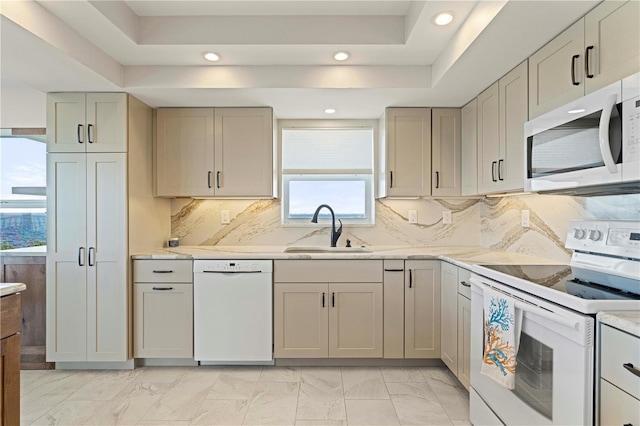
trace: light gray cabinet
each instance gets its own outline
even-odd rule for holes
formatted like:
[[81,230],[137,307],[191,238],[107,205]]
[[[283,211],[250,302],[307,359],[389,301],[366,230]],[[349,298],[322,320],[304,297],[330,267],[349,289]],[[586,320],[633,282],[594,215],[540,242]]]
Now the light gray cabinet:
[[383,354],[383,311],[382,260],[276,260],[274,264],[274,357],[279,358],[381,358]]
[[135,260],[134,268],[134,358],[193,358],[193,289],[192,260]]
[[157,127],[155,163],[156,167],[156,195],[164,197],[193,196],[254,197],[271,197],[273,193],[273,120],[271,108],[159,108],[157,114]]
[[634,0],[629,1],[607,1],[600,4],[582,18],[535,53],[529,59],[529,85],[530,93],[529,106],[531,118],[543,114],[630,75],[640,70],[640,3]]
[[436,196],[456,196],[461,194],[461,110],[457,108],[434,108],[432,111],[432,182],[431,195]]
[[431,108],[387,108],[385,114],[386,159],[385,163],[386,167],[384,180],[386,187],[385,196],[431,196]]
[[525,61],[487,89],[477,97],[477,145],[478,193],[484,194],[488,193],[521,190],[524,185],[524,124],[528,118],[527,62]]
[[478,154],[477,149],[478,145],[477,132],[477,100],[475,98],[461,109],[461,164],[460,168],[461,172],[461,195],[477,195],[478,191],[478,168],[477,158]]
[[406,260],[405,265],[405,337],[405,349],[404,354],[405,358],[441,358],[440,345],[440,318],[441,312],[440,279],[440,261],[424,260]]
[[127,93],[73,93],[48,93],[47,98],[47,152],[85,152],[96,153],[127,152]]

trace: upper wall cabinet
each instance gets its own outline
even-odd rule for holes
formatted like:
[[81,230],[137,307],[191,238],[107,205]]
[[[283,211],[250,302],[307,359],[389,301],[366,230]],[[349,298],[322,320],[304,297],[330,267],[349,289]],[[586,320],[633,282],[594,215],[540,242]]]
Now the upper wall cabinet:
[[434,196],[460,196],[461,190],[461,110],[449,108],[432,109],[432,183],[431,194]]
[[477,100],[475,98],[461,109],[461,195],[475,195],[478,193],[477,158]]
[[523,170],[524,158],[524,124],[528,119],[527,96],[527,62],[525,61],[478,96],[477,101],[477,145],[478,193],[485,193],[513,191],[522,189],[524,180]]
[[96,153],[127,152],[127,95],[123,93],[50,93],[47,97],[47,152],[91,152]]
[[429,196],[431,192],[431,108],[387,108],[385,120],[386,130],[386,164],[387,168],[385,178],[386,196]]
[[530,117],[535,117],[561,106],[640,70],[640,2],[631,0],[626,2],[608,1],[602,3],[542,48],[529,58],[529,81],[530,97],[529,101]]
[[156,195],[166,197],[191,196],[218,196],[271,197],[273,193],[273,128],[272,109],[265,108],[160,108],[157,115],[156,156]]

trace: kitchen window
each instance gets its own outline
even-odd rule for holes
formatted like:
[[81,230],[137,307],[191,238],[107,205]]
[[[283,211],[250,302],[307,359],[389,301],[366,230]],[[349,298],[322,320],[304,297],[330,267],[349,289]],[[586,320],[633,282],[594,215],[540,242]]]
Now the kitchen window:
[[46,147],[44,129],[28,129],[32,130],[42,130],[42,135],[22,135],[14,129],[2,129],[0,133],[0,246],[2,250],[45,245],[46,241]]
[[[373,170],[374,164],[375,122],[333,121],[329,122],[317,121],[299,121],[287,120],[280,123],[282,179],[282,224],[308,224],[319,204],[329,204],[333,209],[337,219],[341,219],[344,224],[362,224],[369,225],[374,223]],[[328,210],[324,209],[320,212],[320,219],[331,219]]]

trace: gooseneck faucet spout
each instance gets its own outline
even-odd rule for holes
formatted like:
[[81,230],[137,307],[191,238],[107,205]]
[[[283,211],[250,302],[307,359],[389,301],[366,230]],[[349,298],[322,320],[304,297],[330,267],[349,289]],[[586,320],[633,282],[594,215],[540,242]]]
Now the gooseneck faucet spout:
[[325,204],[321,204],[316,210],[311,221],[312,223],[317,223],[319,211],[323,208],[327,208],[330,211],[332,219],[331,238],[331,247],[336,247],[337,242],[342,232],[342,223],[340,219],[337,220],[341,223],[339,227],[336,231],[335,218],[335,214],[333,210],[329,205]]

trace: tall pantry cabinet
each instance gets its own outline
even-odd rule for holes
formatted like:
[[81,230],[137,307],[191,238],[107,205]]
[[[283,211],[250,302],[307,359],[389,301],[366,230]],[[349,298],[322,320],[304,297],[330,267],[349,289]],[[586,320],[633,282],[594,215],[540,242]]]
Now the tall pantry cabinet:
[[[131,252],[158,245],[169,236],[168,226],[160,226],[155,229],[144,223],[168,223],[170,214],[168,201],[153,199],[152,172],[152,110],[136,98],[123,93],[55,93],[48,95],[47,124],[47,361],[64,362],[122,362],[131,358],[130,332],[131,324],[131,285],[129,256]],[[63,136],[73,133],[70,129],[77,132],[75,141]]]

